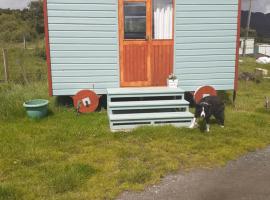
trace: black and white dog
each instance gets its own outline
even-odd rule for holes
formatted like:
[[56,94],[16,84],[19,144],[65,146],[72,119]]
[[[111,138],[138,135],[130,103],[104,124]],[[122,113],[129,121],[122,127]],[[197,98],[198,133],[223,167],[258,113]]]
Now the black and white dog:
[[224,113],[225,109],[225,105],[224,103],[219,97],[215,96],[206,96],[208,97],[204,97],[199,103],[200,104],[196,104],[195,111],[195,118],[194,118],[190,127],[190,128],[194,128],[197,124],[197,119],[201,117],[205,119],[206,123],[206,131],[209,132],[210,130],[210,117],[213,115],[216,119],[218,123],[221,127],[224,127],[224,123],[225,117]]

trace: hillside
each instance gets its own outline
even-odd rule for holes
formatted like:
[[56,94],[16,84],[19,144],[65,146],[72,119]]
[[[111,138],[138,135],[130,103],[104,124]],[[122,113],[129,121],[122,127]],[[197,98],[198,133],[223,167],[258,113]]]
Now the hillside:
[[[256,13],[252,13],[251,20],[251,29],[253,29],[257,31],[258,38],[259,37],[266,38],[270,38],[270,12],[269,14],[265,14],[257,12]],[[241,22],[241,27],[244,28],[246,27],[248,15],[248,11],[242,11]]]
[[42,38],[44,33],[43,10],[43,6],[42,2],[35,2],[30,5],[29,9],[20,10],[0,9],[0,44],[3,43],[12,43],[21,42],[21,40],[22,42],[24,35],[29,42],[38,38]]

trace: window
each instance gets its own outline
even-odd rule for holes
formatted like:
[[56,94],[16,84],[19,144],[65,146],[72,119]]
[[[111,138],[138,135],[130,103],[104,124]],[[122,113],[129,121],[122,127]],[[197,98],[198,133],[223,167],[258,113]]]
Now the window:
[[145,39],[146,37],[146,3],[142,2],[125,2],[124,5],[124,38],[127,39]]
[[153,25],[153,39],[173,39],[173,4],[172,0],[153,0]]

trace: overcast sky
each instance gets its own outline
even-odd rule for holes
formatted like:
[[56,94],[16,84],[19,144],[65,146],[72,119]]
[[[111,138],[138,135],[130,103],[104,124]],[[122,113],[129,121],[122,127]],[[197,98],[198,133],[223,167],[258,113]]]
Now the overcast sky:
[[[252,11],[254,12],[257,12],[270,13],[270,0],[252,0],[252,9],[253,7]],[[243,2],[242,6],[242,10],[248,10],[249,8],[249,0],[242,0]]]
[[30,0],[0,0],[0,8],[4,8],[19,9],[23,9],[23,8],[27,7],[28,4]]
[[[21,9],[25,8],[30,0],[0,0],[0,8],[8,8],[17,9]],[[270,0],[252,0],[253,2],[253,12],[257,12],[270,13]],[[249,3],[249,0],[242,0],[243,2],[243,10],[248,10]],[[225,1],[227,0],[223,0]]]

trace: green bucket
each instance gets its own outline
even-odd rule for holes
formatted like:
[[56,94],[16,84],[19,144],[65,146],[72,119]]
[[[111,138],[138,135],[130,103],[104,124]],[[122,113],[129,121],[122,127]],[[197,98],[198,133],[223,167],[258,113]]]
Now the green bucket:
[[48,112],[48,106],[49,102],[48,100],[40,99],[34,99],[36,100],[31,100],[24,103],[23,105],[25,108],[28,116],[33,119],[40,119],[46,116],[47,116]]

